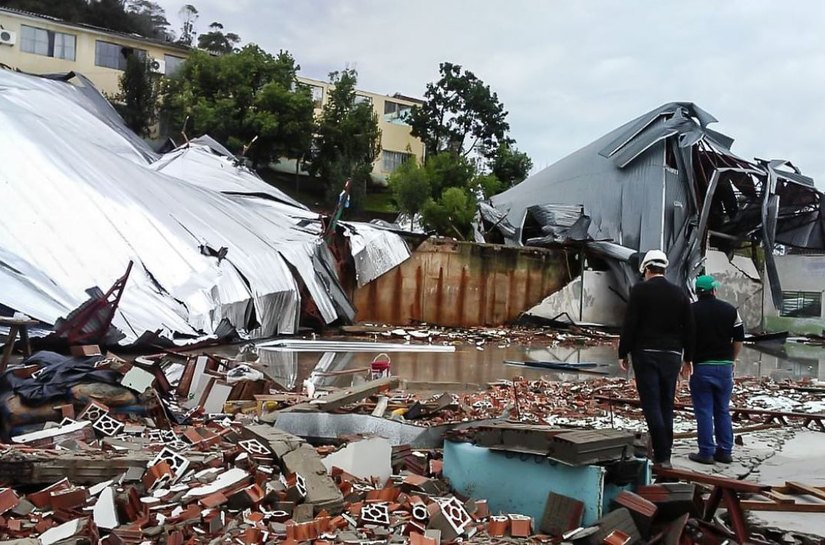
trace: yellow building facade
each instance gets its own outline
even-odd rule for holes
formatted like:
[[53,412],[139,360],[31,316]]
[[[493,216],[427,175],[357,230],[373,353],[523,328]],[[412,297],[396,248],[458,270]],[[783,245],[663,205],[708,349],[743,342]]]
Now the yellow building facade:
[[[81,24],[71,23],[47,16],[0,7],[0,65],[35,74],[75,72],[87,77],[98,89],[111,96],[119,92],[119,81],[125,67],[128,55],[135,53],[150,56],[157,74],[172,75],[185,60],[191,50],[187,47]],[[411,157],[423,162],[425,148],[420,139],[413,137],[407,119],[411,109],[422,101],[397,94],[391,96],[357,90],[358,100],[369,101],[377,115],[381,132],[382,153],[374,165],[373,178],[378,183],[385,181],[388,174]],[[316,103],[316,116],[327,101],[331,83],[299,76],[299,81],[310,88]],[[276,168],[287,172],[295,172],[294,162],[284,161]]]
[[134,53],[147,55],[153,60],[153,69],[160,74],[171,75],[189,55],[189,48],[175,44],[162,42],[124,33],[114,32],[87,25],[71,23],[54,18],[0,7],[0,64],[33,74],[58,73],[73,71],[84,75],[102,92],[111,95],[119,92],[119,80],[125,67],[127,55]]

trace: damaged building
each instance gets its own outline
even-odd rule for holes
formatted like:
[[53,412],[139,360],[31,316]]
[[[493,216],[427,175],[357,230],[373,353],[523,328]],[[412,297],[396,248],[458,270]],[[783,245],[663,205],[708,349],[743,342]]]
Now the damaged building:
[[783,286],[777,263],[777,250],[825,251],[825,217],[822,210],[823,194],[815,188],[813,181],[788,161],[739,158],[731,149],[733,139],[708,127],[717,120],[693,103],[676,102],[663,105],[637,118],[480,205],[481,226],[488,240],[514,245],[564,247],[578,257],[579,287],[550,297],[536,309],[539,315],[556,320],[565,315],[583,321],[595,316],[608,325],[618,325],[626,295],[638,276],[639,256],[649,249],[663,248],[672,264],[667,273],[670,280],[691,290],[692,279],[704,270],[737,279],[732,291],[721,296],[750,302],[749,328],[760,328],[762,318],[761,283],[765,278],[768,304],[777,310],[783,307]]
[[81,75],[47,78],[0,69],[0,196],[6,209],[0,224],[0,297],[5,316],[19,311],[49,328],[86,303],[92,287],[98,296],[121,277],[125,283],[111,322],[122,342],[133,342],[146,333],[171,339],[214,335],[223,323],[255,337],[295,332],[302,320],[322,324],[351,321],[356,313],[347,292],[374,279],[409,257],[409,248],[398,235],[364,224],[338,223],[328,245],[330,226],[319,216],[259,178],[210,137],[199,138],[160,157],[126,127],[106,99]]

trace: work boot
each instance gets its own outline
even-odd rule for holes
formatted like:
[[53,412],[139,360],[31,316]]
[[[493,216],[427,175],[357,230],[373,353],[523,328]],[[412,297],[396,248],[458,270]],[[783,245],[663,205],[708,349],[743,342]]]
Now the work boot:
[[714,457],[705,457],[698,453],[690,453],[688,457],[692,461],[703,464],[710,465],[714,464]]
[[725,453],[718,450],[714,455],[714,460],[720,463],[727,464],[732,463],[732,458],[731,454]]

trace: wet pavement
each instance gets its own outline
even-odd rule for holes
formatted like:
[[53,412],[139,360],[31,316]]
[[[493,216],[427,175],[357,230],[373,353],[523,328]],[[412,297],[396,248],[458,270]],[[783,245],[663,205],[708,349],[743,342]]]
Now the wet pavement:
[[[481,385],[498,380],[519,377],[530,379],[546,378],[559,381],[586,380],[598,375],[592,373],[528,368],[503,364],[505,360],[520,361],[534,360],[573,363],[594,363],[599,365],[591,370],[613,376],[621,374],[617,364],[616,346],[609,344],[585,347],[574,347],[489,343],[481,348],[471,344],[457,346],[455,353],[427,353],[403,352],[390,354],[392,374],[408,381],[423,382],[444,382],[474,385]],[[366,369],[379,354],[367,352],[353,353],[296,352],[260,350],[261,361],[268,367],[272,376],[277,377],[289,388],[299,385],[315,371],[314,382],[319,386],[344,386],[350,383],[353,375],[322,376],[328,373],[339,373],[345,370]],[[825,380],[825,349],[820,348],[801,357],[789,356],[785,353],[771,354],[745,346],[735,372],[740,376],[770,377],[776,380],[811,378]],[[225,355],[231,356],[233,347],[226,347]]]

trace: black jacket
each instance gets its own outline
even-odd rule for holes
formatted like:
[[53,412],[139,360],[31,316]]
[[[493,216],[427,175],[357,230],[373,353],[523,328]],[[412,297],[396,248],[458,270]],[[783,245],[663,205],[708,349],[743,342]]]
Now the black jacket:
[[733,341],[744,341],[744,326],[737,310],[734,306],[711,295],[701,295],[699,300],[692,305],[696,330],[694,357],[696,363],[708,361],[733,361]]
[[684,291],[660,276],[637,284],[632,288],[625,315],[619,346],[619,358],[625,358],[633,350],[663,350],[679,352],[684,351],[683,359],[691,362],[694,338],[694,326],[690,301]]

